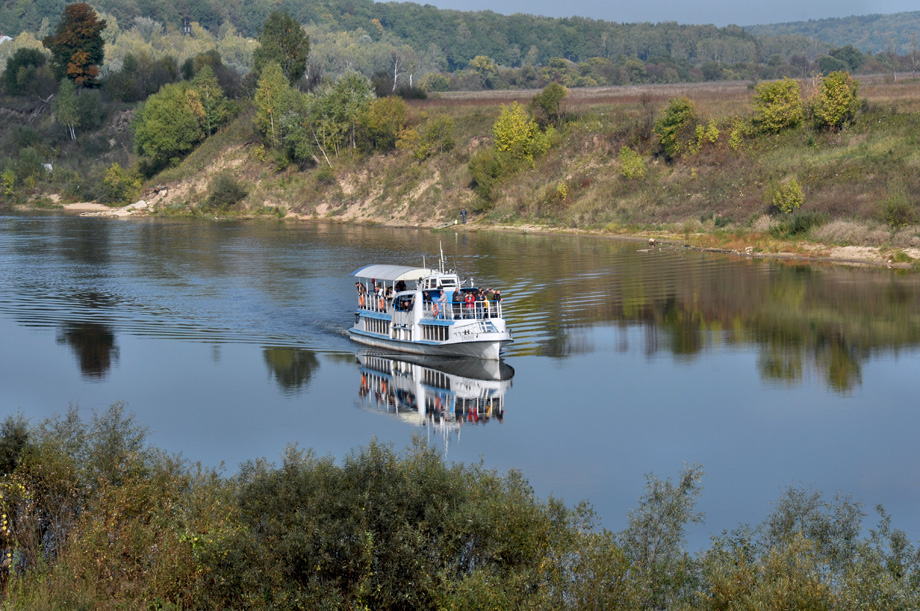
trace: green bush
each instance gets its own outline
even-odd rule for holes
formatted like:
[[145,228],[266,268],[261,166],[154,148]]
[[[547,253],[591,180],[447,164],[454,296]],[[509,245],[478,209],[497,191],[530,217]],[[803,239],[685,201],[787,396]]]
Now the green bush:
[[703,472],[699,466],[688,466],[675,482],[648,476],[645,492],[620,533],[601,529],[586,502],[570,508],[558,500],[539,501],[527,481],[515,471],[502,475],[478,465],[448,464],[437,449],[418,439],[402,453],[375,442],[339,460],[288,447],[279,466],[262,459],[243,464],[237,475],[225,477],[147,446],[145,429],[117,403],[85,423],[74,408],[37,426],[25,426],[21,418],[8,419],[0,428],[0,509],[6,521],[0,529],[4,609],[451,609],[474,608],[533,609],[861,609],[920,609],[920,556],[912,543],[879,507],[879,526],[866,530],[862,505],[842,496],[827,501],[811,490],[788,489],[763,523],[726,532],[694,555],[686,550],[687,527],[703,518],[696,510]]
[[755,113],[752,122],[756,129],[762,133],[776,133],[799,126],[804,116],[804,105],[802,101],[798,82],[787,77],[778,81],[759,84],[756,89],[757,93],[754,98],[754,109]]
[[491,148],[480,151],[473,155],[468,164],[468,169],[472,179],[472,187],[484,202],[491,202],[495,195],[494,191],[496,187],[505,177],[510,175],[517,170],[518,163],[507,154],[503,154]]
[[225,171],[218,174],[210,183],[206,203],[208,209],[225,210],[237,204],[246,197],[248,193],[245,189],[229,171]]
[[779,213],[786,214],[790,214],[799,209],[804,201],[804,195],[798,182],[794,177],[780,184],[773,185],[765,192],[769,203],[770,211],[775,214]]
[[860,105],[857,95],[858,91],[859,81],[851,77],[847,72],[837,71],[829,74],[823,78],[820,86],[812,101],[812,110],[816,128],[834,131],[839,129],[853,120]]
[[627,146],[622,146],[619,154],[620,174],[625,178],[630,179],[635,178],[640,179],[645,177],[646,173],[646,165],[641,155]]
[[828,215],[824,213],[812,212],[795,212],[781,218],[780,222],[771,229],[771,234],[775,237],[779,238],[786,237],[791,237],[808,233],[811,229],[816,228],[824,224],[828,221]]
[[897,192],[889,197],[884,203],[882,211],[885,223],[894,229],[898,229],[912,225],[917,222],[916,208],[909,200],[906,194],[902,192]]
[[136,200],[140,192],[141,182],[140,177],[134,172],[130,172],[122,168],[119,163],[114,163],[107,170],[102,184],[101,191],[102,195],[100,198],[102,202],[116,204],[126,204]]
[[690,145],[694,136],[694,127],[697,121],[696,109],[694,103],[686,97],[677,97],[670,100],[668,106],[663,115],[654,126],[654,132],[658,137],[662,153],[666,159],[672,160],[680,156],[683,151]]

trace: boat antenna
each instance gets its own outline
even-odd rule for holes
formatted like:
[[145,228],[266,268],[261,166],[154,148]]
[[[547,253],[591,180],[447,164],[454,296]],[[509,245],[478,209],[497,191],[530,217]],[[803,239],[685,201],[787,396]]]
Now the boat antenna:
[[443,274],[445,271],[445,261],[443,247],[442,243],[439,239],[440,261],[439,263],[440,271]]

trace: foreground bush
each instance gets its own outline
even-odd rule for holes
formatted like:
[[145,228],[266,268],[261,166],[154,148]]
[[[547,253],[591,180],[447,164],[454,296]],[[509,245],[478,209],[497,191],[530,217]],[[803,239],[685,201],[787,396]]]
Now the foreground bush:
[[338,463],[289,447],[278,466],[259,459],[243,465],[231,478],[163,454],[145,443],[145,431],[117,404],[85,424],[76,410],[31,428],[23,418],[9,418],[0,428],[0,503],[8,521],[1,530],[5,607],[13,609],[60,609],[64,608],[237,609],[521,609],[913,609],[919,606],[920,561],[912,543],[881,513],[880,526],[864,536],[862,506],[843,497],[826,502],[818,492],[789,490],[763,525],[721,534],[708,549],[691,556],[683,540],[686,526],[703,518],[693,509],[701,490],[702,469],[689,466],[674,483],[651,478],[623,533],[598,528],[592,510],[583,503],[571,509],[555,499],[540,502],[520,473],[502,475],[481,466],[447,465],[437,451],[419,440],[400,454],[374,441]]

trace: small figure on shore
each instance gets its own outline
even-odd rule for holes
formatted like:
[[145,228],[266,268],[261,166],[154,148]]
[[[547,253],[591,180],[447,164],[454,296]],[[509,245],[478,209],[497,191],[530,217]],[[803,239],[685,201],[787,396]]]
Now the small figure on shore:
[[461,208],[461,216],[462,224],[466,224],[467,215],[467,211],[464,207],[462,210]]

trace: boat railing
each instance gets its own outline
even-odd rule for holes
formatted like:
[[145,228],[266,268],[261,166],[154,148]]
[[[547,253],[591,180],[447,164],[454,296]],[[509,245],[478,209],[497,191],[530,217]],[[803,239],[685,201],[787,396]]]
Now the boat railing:
[[[437,301],[423,303],[422,319],[455,320],[469,320],[499,318],[503,317],[501,302],[482,300],[470,302],[450,302],[443,304]],[[359,309],[367,311],[382,313],[392,313],[392,299],[370,295],[360,295],[359,300]]]
[[392,304],[392,299],[388,299],[385,297],[381,297],[371,294],[363,294],[358,296],[358,303],[359,309],[368,311],[384,313],[388,312]]
[[423,303],[423,319],[453,320],[502,318],[502,302],[484,301],[463,302],[449,302],[445,304],[436,301]]

